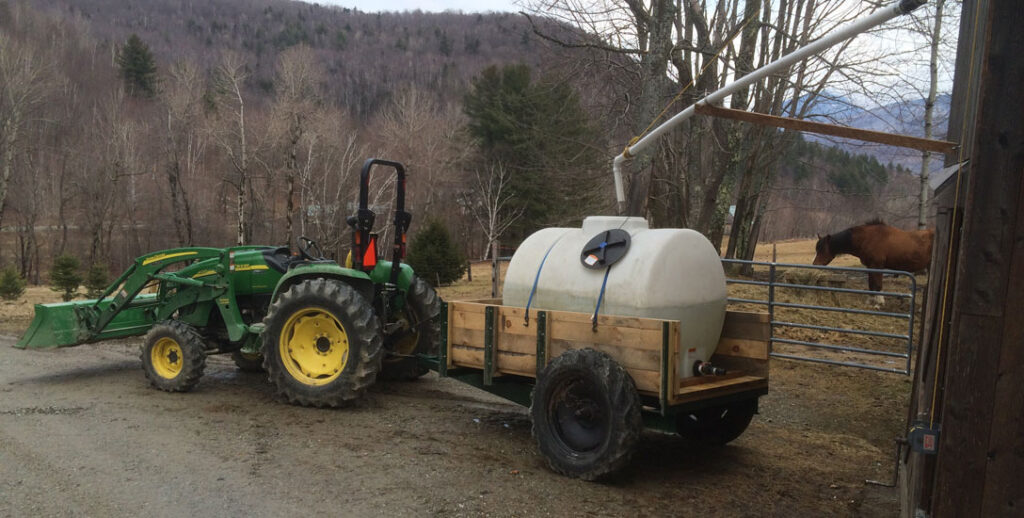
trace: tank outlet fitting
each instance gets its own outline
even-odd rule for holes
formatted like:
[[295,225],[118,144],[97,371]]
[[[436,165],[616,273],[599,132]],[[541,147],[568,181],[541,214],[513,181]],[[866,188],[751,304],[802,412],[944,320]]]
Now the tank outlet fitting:
[[694,363],[693,372],[695,376],[706,376],[710,375],[717,376],[721,376],[726,374],[726,369],[712,365],[710,362],[698,361]]

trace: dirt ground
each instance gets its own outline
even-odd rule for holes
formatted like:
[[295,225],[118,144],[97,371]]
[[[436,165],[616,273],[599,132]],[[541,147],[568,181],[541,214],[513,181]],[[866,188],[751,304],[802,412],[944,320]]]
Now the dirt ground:
[[[865,479],[887,480],[892,476],[894,439],[903,429],[911,378],[905,376],[783,360],[772,361],[771,392],[761,400],[760,412],[744,435],[721,450],[695,447],[674,436],[647,431],[629,468],[608,481],[594,484],[565,478],[551,473],[535,450],[526,409],[433,374],[415,382],[378,384],[357,407],[338,410],[307,409],[280,403],[262,375],[239,373],[227,357],[210,357],[204,378],[192,393],[163,393],[147,386],[137,357],[140,338],[57,350],[20,351],[11,347],[28,323],[30,303],[0,304],[0,516],[230,516],[235,515],[272,516],[324,513],[342,516],[566,516],[894,516],[898,510],[896,491],[863,483]],[[440,290],[449,299],[488,296],[489,265],[479,265],[470,283]],[[53,293],[35,287],[27,294],[34,300],[53,300]]]

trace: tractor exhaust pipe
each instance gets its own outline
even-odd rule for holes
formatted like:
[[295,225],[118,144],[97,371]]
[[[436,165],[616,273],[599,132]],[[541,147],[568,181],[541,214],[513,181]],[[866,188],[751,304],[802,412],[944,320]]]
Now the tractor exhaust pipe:
[[710,105],[718,102],[757,81],[843,41],[854,37],[895,17],[909,13],[924,4],[927,0],[901,0],[863,18],[853,21],[812,43],[759,68],[707,95],[660,125],[634,144],[626,146],[622,153],[613,159],[613,172],[618,211],[619,215],[625,215],[626,205],[622,176],[622,164],[648,147],[659,137],[684,121],[692,118],[698,105]]

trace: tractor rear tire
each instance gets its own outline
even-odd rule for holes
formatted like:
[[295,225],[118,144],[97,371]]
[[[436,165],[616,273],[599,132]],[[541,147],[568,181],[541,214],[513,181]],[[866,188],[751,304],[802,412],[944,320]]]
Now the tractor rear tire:
[[[425,375],[429,370],[413,355],[422,354],[437,354],[440,341],[440,321],[441,301],[435,290],[428,283],[417,277],[413,277],[406,295],[405,318],[410,327],[415,327],[418,331],[397,341],[391,351],[386,351],[379,376],[381,380],[413,380]],[[388,357],[388,352],[394,352],[395,356]]]
[[343,407],[358,399],[374,381],[380,369],[383,343],[377,319],[369,302],[353,288],[343,282],[321,278],[303,281],[290,287],[273,302],[264,321],[263,344],[264,367],[280,395],[292,404],[320,407]]
[[153,326],[147,334],[140,351],[140,357],[145,375],[152,385],[161,390],[172,392],[183,392],[191,390],[199,381],[205,368],[205,341],[199,332],[189,324],[174,320],[167,320]]
[[678,434],[685,439],[711,446],[722,446],[738,438],[747,428],[757,410],[757,399],[755,398],[725,405],[706,408],[690,412],[681,413],[677,415],[676,425]]
[[627,372],[607,354],[591,349],[567,351],[552,361],[540,374],[533,391],[531,404],[532,432],[540,450],[553,470],[563,475],[586,480],[594,480],[615,472],[627,464],[632,455],[643,428],[640,399],[633,380]]
[[257,355],[243,353],[240,351],[234,351],[231,355],[233,361],[238,369],[243,372],[257,373],[264,372],[263,363],[264,359],[262,355],[256,354]]

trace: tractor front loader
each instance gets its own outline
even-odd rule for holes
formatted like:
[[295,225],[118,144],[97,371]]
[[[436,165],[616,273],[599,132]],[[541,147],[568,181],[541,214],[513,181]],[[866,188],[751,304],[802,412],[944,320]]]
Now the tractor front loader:
[[[411,215],[404,210],[405,170],[400,163],[373,159],[365,161],[360,176],[359,212],[348,220],[353,229],[352,261],[344,266],[325,258],[315,241],[301,236],[296,252],[287,247],[249,246],[226,248],[181,248],[154,252],[138,258],[98,299],[36,306],[34,319],[16,348],[66,347],[117,338],[145,335],[140,355],[146,376],[157,389],[178,392],[190,390],[201,378],[207,355],[230,353],[240,369],[251,371],[265,370],[283,398],[295,404],[340,407],[359,397],[377,378],[414,379],[426,373],[416,356],[435,353],[440,336],[438,319],[441,303],[434,290],[402,263]],[[369,174],[375,164],[393,168],[397,174],[392,261],[378,259],[376,235],[372,233],[375,215],[367,205]]]

